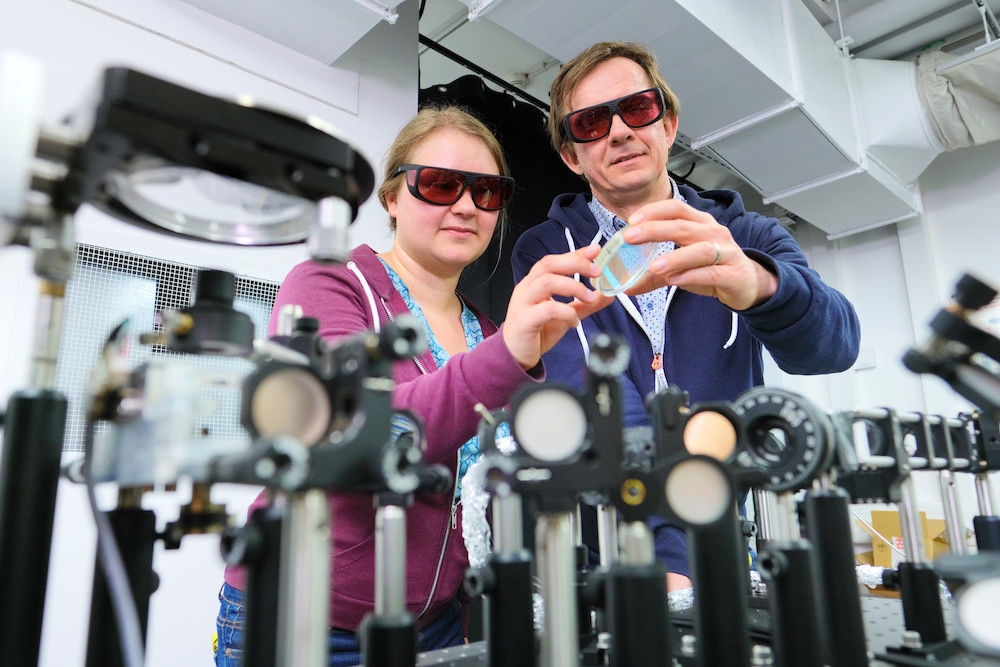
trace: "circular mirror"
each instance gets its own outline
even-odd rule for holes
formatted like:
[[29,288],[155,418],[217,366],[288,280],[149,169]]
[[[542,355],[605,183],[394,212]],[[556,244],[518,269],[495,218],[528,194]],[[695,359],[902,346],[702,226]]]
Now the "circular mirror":
[[587,430],[587,420],[585,411],[576,396],[564,388],[552,386],[541,386],[530,390],[520,396],[512,406],[512,416],[511,425],[514,437],[521,449],[527,454],[539,460],[550,462],[564,460],[579,452],[585,441]]

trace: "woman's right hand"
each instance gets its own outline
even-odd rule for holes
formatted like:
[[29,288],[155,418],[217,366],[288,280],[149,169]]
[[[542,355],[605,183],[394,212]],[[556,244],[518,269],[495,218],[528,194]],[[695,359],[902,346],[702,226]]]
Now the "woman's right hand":
[[[598,276],[599,270],[593,261],[601,247],[594,245],[563,254],[543,256],[515,287],[510,299],[502,331],[505,344],[523,369],[529,370],[538,364],[542,355],[554,346],[568,330],[577,326],[581,320],[612,302],[614,298],[605,296],[589,288],[580,281],[573,278],[573,274],[589,277]],[[568,304],[557,300],[553,296],[560,296],[572,299]]]

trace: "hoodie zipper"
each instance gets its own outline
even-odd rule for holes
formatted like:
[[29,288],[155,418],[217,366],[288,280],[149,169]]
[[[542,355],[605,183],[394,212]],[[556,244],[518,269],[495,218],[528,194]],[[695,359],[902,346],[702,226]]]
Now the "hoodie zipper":
[[461,452],[456,452],[456,472],[453,490],[451,496],[451,506],[450,515],[445,525],[444,535],[431,590],[423,608],[417,616],[417,619],[421,618],[429,608],[433,599],[439,580],[446,551],[449,536],[452,529],[457,529],[457,512],[459,503],[455,502],[454,498],[457,492],[459,480],[458,479],[458,474]]
[[[458,473],[461,453],[456,451],[456,473],[454,485],[451,496],[451,506],[450,515],[446,521],[444,528],[444,534],[431,589],[424,606],[416,618],[421,618],[429,608],[433,599],[439,581],[447,546],[450,531],[457,528],[457,516],[458,504],[454,500],[458,487]],[[381,303],[386,314],[390,321],[394,321],[395,317],[388,307],[385,299],[380,297]],[[413,359],[422,375],[428,373],[418,357],[414,354]]]

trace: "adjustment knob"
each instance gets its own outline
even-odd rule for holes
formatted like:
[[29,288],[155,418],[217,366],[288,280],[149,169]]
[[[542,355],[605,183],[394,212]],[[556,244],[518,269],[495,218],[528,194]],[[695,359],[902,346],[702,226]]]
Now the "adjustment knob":
[[956,285],[953,299],[964,308],[970,310],[978,310],[991,302],[997,294],[997,290],[969,274],[964,274]]

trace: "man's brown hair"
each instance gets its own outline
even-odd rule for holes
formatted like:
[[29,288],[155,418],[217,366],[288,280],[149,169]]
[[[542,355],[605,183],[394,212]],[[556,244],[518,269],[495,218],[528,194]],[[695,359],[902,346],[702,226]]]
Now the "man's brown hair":
[[660,71],[654,55],[643,45],[630,42],[599,42],[589,47],[574,58],[562,66],[550,89],[550,99],[551,107],[548,122],[548,128],[552,145],[558,154],[568,140],[564,135],[562,124],[563,117],[571,111],[570,100],[573,91],[581,79],[602,63],[613,58],[620,57],[634,61],[645,71],[653,87],[662,89],[666,106],[665,115],[676,118],[680,109],[679,101],[666,82]]

